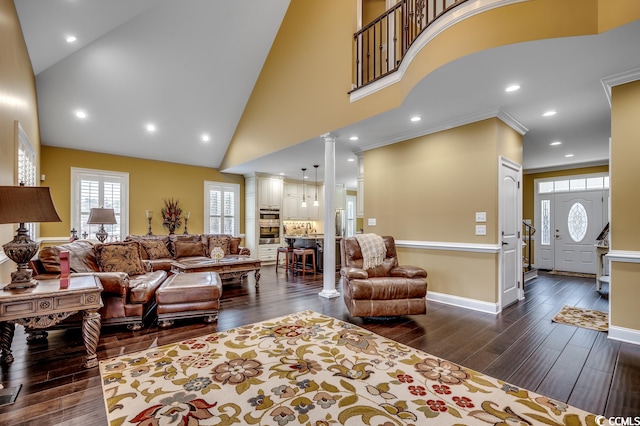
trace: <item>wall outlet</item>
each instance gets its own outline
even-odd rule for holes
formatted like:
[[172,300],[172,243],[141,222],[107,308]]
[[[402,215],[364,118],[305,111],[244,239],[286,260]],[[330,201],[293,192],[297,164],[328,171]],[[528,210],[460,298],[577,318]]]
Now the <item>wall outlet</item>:
[[367,222],[368,226],[376,226],[376,218],[368,218]]
[[486,222],[486,212],[476,212],[475,214],[477,223],[482,223]]
[[478,235],[482,235],[482,236],[486,235],[486,225],[476,225],[475,230],[475,234]]

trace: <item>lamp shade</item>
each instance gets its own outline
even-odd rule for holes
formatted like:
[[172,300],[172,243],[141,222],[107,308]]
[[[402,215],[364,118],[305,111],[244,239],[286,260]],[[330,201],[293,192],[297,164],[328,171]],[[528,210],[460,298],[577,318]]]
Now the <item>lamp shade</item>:
[[61,222],[50,193],[50,187],[12,186],[0,186],[0,223],[6,224],[11,223],[50,222]]
[[86,223],[89,224],[117,224],[115,216],[114,209],[104,208],[92,208],[90,211],[89,217]]

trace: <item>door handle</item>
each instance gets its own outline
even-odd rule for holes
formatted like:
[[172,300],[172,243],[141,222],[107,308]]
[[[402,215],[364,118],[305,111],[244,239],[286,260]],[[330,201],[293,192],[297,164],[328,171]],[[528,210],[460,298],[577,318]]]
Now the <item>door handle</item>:
[[508,245],[508,242],[502,241],[502,244],[503,246]]

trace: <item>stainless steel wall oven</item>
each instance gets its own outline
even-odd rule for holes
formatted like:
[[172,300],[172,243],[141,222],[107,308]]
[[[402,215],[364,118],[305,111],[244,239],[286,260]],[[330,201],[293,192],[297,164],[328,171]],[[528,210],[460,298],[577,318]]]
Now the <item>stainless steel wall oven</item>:
[[259,244],[279,244],[280,242],[281,223],[280,210],[278,209],[261,209],[259,213]]

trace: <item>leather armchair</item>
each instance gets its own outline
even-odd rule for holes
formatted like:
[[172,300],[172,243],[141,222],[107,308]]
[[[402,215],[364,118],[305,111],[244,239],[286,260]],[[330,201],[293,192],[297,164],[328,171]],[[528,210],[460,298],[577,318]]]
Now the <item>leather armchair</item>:
[[426,314],[427,271],[422,268],[408,265],[398,266],[394,237],[388,236],[383,237],[387,252],[383,264],[368,270],[363,269],[363,259],[360,245],[355,237],[342,238],[341,243],[341,250],[343,290],[344,299],[351,316],[358,317],[382,317],[421,314]]

